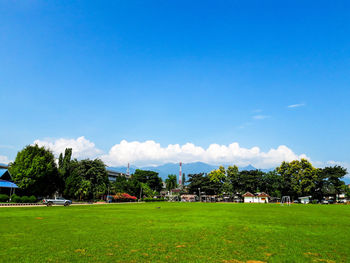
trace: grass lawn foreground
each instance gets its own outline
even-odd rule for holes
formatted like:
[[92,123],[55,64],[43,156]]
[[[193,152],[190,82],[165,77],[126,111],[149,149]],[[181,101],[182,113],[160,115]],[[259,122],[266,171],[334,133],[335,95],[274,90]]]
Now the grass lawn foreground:
[[0,262],[234,262],[344,262],[350,262],[350,206],[342,205],[302,205],[282,206],[275,204],[190,203],[164,203],[125,204],[43,207],[0,208]]

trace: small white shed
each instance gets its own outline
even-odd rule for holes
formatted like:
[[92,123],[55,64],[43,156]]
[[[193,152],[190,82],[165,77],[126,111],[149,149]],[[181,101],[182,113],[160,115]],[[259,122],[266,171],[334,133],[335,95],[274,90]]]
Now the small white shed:
[[243,195],[244,201],[244,203],[268,203],[269,201],[269,195],[263,192],[259,193],[253,194],[249,192],[247,192]]

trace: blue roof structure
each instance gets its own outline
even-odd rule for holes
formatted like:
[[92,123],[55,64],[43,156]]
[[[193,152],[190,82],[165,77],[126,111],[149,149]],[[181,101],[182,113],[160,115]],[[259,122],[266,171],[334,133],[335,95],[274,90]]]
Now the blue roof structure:
[[0,168],[0,178],[9,170],[1,168]]
[[2,180],[0,178],[0,188],[19,188],[16,184],[8,181]]

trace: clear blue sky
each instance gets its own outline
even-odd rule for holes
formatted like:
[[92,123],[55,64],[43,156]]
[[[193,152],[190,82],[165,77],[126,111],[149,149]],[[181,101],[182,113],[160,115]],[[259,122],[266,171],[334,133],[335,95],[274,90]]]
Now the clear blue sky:
[[[350,5],[348,1],[115,1],[5,1],[0,1],[0,91],[1,107],[0,154],[14,159],[17,150],[37,139],[50,138],[76,138],[83,135],[104,151],[124,139],[131,141],[153,140],[164,145],[190,142],[206,148],[211,143],[226,144],[238,141],[242,147],[260,146],[263,151],[285,144],[298,154],[305,153],[314,160],[324,162],[330,160],[349,162],[350,144]],[[299,103],[301,107],[287,108]]]

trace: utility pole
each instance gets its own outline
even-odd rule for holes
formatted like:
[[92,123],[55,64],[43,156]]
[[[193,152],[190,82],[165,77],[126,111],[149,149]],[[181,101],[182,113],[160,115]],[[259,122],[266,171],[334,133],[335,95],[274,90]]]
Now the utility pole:
[[179,177],[179,185],[181,188],[182,184],[182,162],[180,162]]

